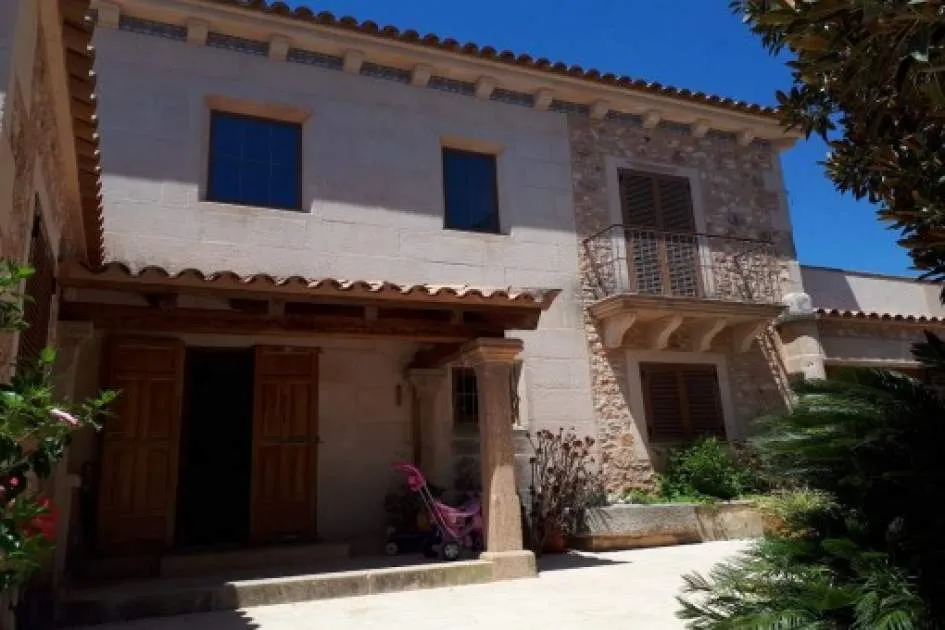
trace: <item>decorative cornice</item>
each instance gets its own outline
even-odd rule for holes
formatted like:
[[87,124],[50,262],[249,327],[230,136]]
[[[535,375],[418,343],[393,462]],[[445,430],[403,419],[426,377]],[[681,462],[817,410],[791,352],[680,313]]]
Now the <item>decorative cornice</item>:
[[[688,125],[697,121],[708,121],[715,129],[734,134],[751,130],[753,137],[769,141],[792,137],[796,134],[782,130],[774,109],[696,92],[565,65],[469,44],[463,45],[431,35],[422,38],[416,33],[347,18],[338,19],[327,13],[316,14],[304,7],[294,10],[281,3],[268,4],[259,0],[111,0],[121,5],[123,11],[142,18],[180,24],[189,17],[209,20],[215,31],[267,43],[275,33],[290,36],[300,50],[327,57],[342,57],[347,49],[363,50],[366,62],[396,67],[411,74],[418,64],[434,68],[427,86],[440,89],[449,84],[469,85],[471,89],[446,89],[450,92],[477,95],[476,86],[484,76],[497,81],[491,93],[497,90],[534,94],[531,104],[535,109],[589,116],[595,103],[608,101],[613,113],[640,115],[658,110],[660,119]],[[522,99],[513,99],[512,104],[526,104]],[[547,99],[554,92],[556,100]]]

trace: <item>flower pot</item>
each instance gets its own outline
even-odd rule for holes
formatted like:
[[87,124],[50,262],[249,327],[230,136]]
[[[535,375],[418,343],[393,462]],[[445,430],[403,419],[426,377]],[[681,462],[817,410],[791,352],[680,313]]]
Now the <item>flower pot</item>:
[[567,549],[567,540],[564,534],[559,531],[553,531],[548,536],[543,547],[543,552],[547,554],[557,554],[564,553]]

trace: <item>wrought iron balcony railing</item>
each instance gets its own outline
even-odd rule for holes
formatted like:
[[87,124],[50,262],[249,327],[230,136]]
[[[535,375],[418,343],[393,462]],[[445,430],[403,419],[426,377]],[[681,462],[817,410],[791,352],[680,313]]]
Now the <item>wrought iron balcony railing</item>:
[[772,242],[692,233],[674,232],[614,225],[585,240],[583,245],[589,261],[592,280],[598,298],[621,294],[679,297],[760,304],[778,304],[781,299],[779,276],[780,263]]

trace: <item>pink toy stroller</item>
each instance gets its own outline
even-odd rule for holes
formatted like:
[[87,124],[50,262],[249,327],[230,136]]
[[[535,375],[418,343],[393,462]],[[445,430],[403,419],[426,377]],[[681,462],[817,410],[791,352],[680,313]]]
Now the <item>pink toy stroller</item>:
[[448,505],[434,498],[422,473],[413,465],[404,463],[395,465],[394,468],[404,473],[410,490],[419,494],[426,508],[435,533],[432,545],[437,547],[439,557],[445,560],[453,561],[458,559],[463,548],[473,549],[482,548],[483,526],[480,500],[476,497],[458,508]]

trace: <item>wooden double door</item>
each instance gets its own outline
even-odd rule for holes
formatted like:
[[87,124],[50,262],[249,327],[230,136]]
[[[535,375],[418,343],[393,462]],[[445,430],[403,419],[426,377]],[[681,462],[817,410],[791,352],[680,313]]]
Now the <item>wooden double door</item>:
[[[111,416],[104,420],[98,490],[97,540],[100,551],[107,554],[160,551],[174,546],[177,487],[189,481],[179,474],[179,461],[185,367],[185,346],[178,340],[158,338],[112,338],[107,345],[106,360],[107,387],[121,391]],[[251,489],[245,499],[250,505],[250,537],[253,542],[314,538],[316,533],[318,418],[318,349],[259,346],[255,348],[252,423]],[[223,389],[218,395],[225,398],[229,393]]]

